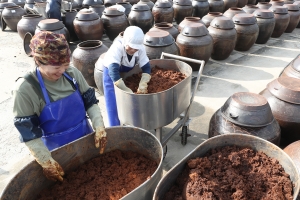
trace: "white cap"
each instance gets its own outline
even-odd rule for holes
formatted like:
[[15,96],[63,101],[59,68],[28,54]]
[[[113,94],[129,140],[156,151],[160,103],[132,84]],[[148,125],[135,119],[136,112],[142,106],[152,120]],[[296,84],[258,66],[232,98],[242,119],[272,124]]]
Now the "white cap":
[[123,44],[124,46],[128,45],[130,47],[134,49],[141,49],[143,48],[143,44],[144,34],[141,28],[140,28],[136,26],[130,26],[126,28],[123,35]]

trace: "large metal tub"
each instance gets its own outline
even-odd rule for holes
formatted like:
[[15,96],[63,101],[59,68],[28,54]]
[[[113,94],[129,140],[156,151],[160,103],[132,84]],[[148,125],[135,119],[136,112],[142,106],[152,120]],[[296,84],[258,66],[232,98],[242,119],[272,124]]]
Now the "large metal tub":
[[198,157],[203,157],[206,153],[212,149],[225,146],[234,145],[241,147],[249,147],[257,151],[261,151],[270,157],[277,159],[282,166],[285,170],[285,172],[289,174],[292,181],[294,185],[293,192],[293,199],[296,199],[299,192],[300,181],[299,178],[299,173],[295,165],[289,156],[281,149],[277,146],[265,140],[255,136],[242,134],[234,134],[230,133],[225,135],[216,136],[207,140],[202,143],[178,163],[171,169],[167,173],[158,184],[153,197],[153,200],[162,200],[167,191],[168,191],[175,182],[177,177],[184,169],[188,160]]
[[[190,104],[191,90],[191,81],[192,69],[189,65],[184,62],[178,60],[168,59],[155,59],[150,61],[151,68],[157,66],[161,68],[174,70],[179,71],[188,76],[182,81],[168,90],[159,93],[149,94],[131,94],[127,93],[115,86],[116,99],[118,110],[118,114],[121,124],[127,124],[146,129],[151,130],[162,127],[172,122],[184,112]],[[135,67],[134,69],[129,72],[124,74],[123,77],[125,79],[130,76],[134,74],[138,73],[142,71],[139,67]]]
[[[134,190],[122,198],[122,200],[143,199],[152,199],[153,193],[157,184],[162,176],[162,146],[156,137],[149,132],[139,128],[133,127],[114,127],[106,129],[108,141],[105,152],[108,152],[117,149],[125,151],[133,151],[144,155],[154,160],[158,163],[158,167],[150,179],[146,181]],[[22,200],[34,200],[40,191],[54,184],[54,182],[46,179],[39,164],[35,161],[32,161],[21,170],[9,183],[4,190],[0,197],[1,200],[13,200],[17,199]],[[59,162],[65,171],[66,173],[76,168],[85,162],[95,157],[99,156],[99,149],[95,148],[94,143],[94,134],[90,134],[69,144],[61,147],[53,151],[52,154],[53,158]]]

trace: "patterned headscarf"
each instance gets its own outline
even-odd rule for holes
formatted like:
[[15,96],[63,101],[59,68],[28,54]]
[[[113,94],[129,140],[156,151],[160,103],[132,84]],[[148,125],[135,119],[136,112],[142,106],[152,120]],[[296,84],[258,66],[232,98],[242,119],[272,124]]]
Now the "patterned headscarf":
[[70,57],[71,53],[67,42],[64,36],[64,35],[51,32],[47,31],[41,31],[33,36],[30,43],[30,47],[32,51],[32,54],[34,58],[38,65],[42,64],[43,65],[48,65],[59,66],[67,64],[71,63],[70,62]]

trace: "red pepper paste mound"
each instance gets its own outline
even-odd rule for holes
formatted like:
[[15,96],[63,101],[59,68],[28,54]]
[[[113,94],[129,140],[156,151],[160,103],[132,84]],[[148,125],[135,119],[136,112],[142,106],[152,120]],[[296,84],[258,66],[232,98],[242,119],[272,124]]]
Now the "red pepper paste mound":
[[[172,87],[180,82],[186,78],[186,77],[183,73],[173,70],[169,70],[161,68],[157,66],[153,67],[155,68],[152,68],[150,81],[148,84],[148,93],[156,93],[164,91]],[[141,79],[142,73],[142,72],[138,74],[134,74],[131,76],[126,78],[124,82],[126,86],[130,88],[134,93],[136,93],[139,86],[139,83]]]
[[269,157],[262,152],[256,152],[249,148],[243,148],[232,146],[229,146],[213,150],[203,157],[189,160],[185,169],[178,177],[175,184],[171,188],[165,195],[164,199],[169,200],[189,200],[193,199],[202,200],[277,200],[293,199],[293,186],[288,174],[284,170],[277,160]]
[[151,160],[140,154],[132,152],[128,152],[117,150],[109,152],[88,161],[75,170],[66,175],[63,182],[58,182],[52,187],[41,192],[38,199],[49,200],[65,199],[66,200],[84,199],[93,200],[116,200],[121,198],[139,186],[148,179],[150,179],[152,174],[154,173],[158,166],[158,165],[155,161]]

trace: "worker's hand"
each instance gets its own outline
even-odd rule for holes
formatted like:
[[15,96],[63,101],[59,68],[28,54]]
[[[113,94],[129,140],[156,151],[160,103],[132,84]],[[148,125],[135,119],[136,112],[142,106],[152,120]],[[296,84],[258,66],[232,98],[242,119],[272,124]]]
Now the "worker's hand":
[[151,77],[151,75],[147,73],[142,73],[142,76],[140,81],[138,90],[137,91],[138,94],[147,94],[148,92],[147,87],[148,89],[148,82],[150,81]]
[[114,82],[115,85],[122,90],[124,90],[124,91],[129,93],[133,93],[131,89],[126,86],[122,78],[121,77],[118,81]]
[[36,139],[32,140],[25,143],[31,152],[31,153],[35,158],[38,163],[42,166],[44,175],[50,180],[55,181],[60,180],[58,181],[63,181],[63,178],[64,172],[62,168],[52,157],[50,152],[39,137]]
[[95,144],[96,148],[99,148],[100,146],[100,154],[103,154],[104,151],[106,146],[107,140],[106,135],[105,128],[101,126],[102,127],[96,127],[95,140]]

